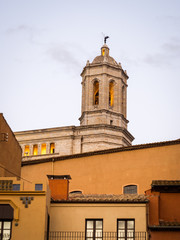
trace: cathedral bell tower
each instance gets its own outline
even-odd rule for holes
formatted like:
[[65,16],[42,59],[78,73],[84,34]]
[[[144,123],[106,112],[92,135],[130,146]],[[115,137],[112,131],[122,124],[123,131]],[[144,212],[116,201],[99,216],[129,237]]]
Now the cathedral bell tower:
[[[104,134],[106,131],[106,141],[109,132],[111,138],[119,136],[120,137],[117,141],[117,146],[126,146],[130,145],[134,138],[127,130],[128,119],[126,119],[127,99],[127,84],[128,76],[125,70],[122,69],[121,64],[116,62],[109,54],[109,48],[105,43],[101,49],[101,55],[96,57],[91,63],[88,61],[81,74],[82,78],[82,102],[81,117],[79,118],[81,126],[95,126],[99,125],[99,127],[103,125],[106,130],[104,130]],[[116,131],[116,135],[111,133],[106,129],[111,129]]]

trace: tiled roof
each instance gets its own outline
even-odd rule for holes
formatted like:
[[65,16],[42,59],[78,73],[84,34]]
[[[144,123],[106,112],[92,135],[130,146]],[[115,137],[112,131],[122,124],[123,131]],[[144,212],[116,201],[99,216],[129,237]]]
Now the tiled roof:
[[180,228],[180,222],[173,222],[160,220],[159,223],[159,225],[156,225],[148,226],[149,229],[154,230],[178,230],[179,232]]
[[180,186],[180,180],[153,180],[151,186]]
[[180,222],[172,222],[160,220],[159,223],[160,226],[179,226],[180,228]]
[[79,194],[69,194],[69,196],[68,200],[53,200],[52,198],[52,202],[60,202],[79,203],[144,203],[148,202],[148,200],[144,195],[130,194],[115,195],[111,194],[91,194],[87,195]]

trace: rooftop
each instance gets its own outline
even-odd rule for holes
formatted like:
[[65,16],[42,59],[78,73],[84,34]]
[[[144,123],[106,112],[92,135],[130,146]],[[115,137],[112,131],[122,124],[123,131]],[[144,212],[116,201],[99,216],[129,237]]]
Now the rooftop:
[[148,200],[145,195],[129,194],[114,195],[112,194],[92,194],[84,195],[80,193],[79,194],[73,193],[71,194],[70,192],[68,200],[56,200],[52,199],[52,202],[55,203],[147,203],[148,201]]

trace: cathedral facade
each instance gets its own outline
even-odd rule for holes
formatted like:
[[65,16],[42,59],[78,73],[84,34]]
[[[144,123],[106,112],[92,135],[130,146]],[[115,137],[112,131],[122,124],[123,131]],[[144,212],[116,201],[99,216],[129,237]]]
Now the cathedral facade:
[[23,160],[34,160],[44,158],[54,157],[88,152],[109,149],[119,147],[130,146],[134,138],[127,130],[128,121],[126,117],[127,107],[127,84],[128,76],[126,71],[122,69],[121,64],[116,62],[109,54],[109,48],[105,43],[101,49],[101,55],[96,57],[91,63],[88,61],[81,74],[82,80],[82,101],[80,121],[80,126],[72,126],[42,129],[27,131],[16,132],[15,135],[22,148],[23,154]]

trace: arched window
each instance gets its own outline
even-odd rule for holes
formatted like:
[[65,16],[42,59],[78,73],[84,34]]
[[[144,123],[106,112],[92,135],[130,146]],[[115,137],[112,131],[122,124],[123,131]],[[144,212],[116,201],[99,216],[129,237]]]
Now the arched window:
[[125,187],[124,185],[123,192],[125,194],[137,194],[137,185],[126,185]]
[[50,152],[51,154],[55,153],[55,143],[50,143]]
[[25,145],[24,154],[24,156],[29,156],[30,154],[30,149],[29,145]]
[[41,154],[46,154],[46,144],[44,142],[41,146]]
[[114,103],[114,84],[112,80],[109,84],[109,106],[111,106],[112,107]]
[[36,144],[34,145],[33,146],[33,155],[38,155],[38,145]]
[[99,82],[97,81],[95,81],[93,85],[93,103],[94,105],[98,105],[99,103]]

